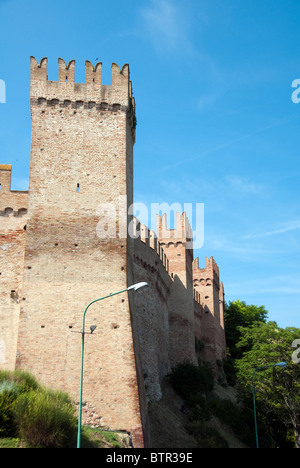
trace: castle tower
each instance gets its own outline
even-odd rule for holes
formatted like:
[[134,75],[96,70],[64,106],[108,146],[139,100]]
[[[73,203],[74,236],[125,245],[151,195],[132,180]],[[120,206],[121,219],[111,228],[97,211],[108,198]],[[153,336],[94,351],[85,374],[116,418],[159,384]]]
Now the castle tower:
[[[45,385],[67,391],[76,402],[79,396],[81,336],[82,318],[85,307],[93,300],[127,288],[132,282],[132,239],[127,237],[128,207],[133,202],[133,147],[135,139],[135,105],[132,93],[128,64],[120,69],[116,64],[112,64],[112,86],[101,84],[101,62],[94,66],[86,61],[86,83],[75,83],[75,61],[65,62],[59,58],[59,81],[47,80],[47,58],[39,63],[31,56],[31,82],[30,91],[32,126],[32,136],[28,215],[23,294],[19,332],[17,367],[30,371]],[[143,425],[146,418],[143,391],[140,380],[134,313],[130,292],[94,304],[89,308],[86,318],[86,332],[92,324],[98,326],[94,334],[86,335],[83,386],[83,423],[105,426],[115,429],[129,430],[135,447],[144,447]]]
[[201,324],[201,337],[198,337],[205,342],[204,359],[211,362],[218,360],[222,360],[226,354],[226,350],[224,328],[224,315],[223,311],[224,293],[223,284],[219,280],[219,269],[213,257],[206,258],[206,268],[199,268],[199,258],[193,260],[193,275],[194,289],[200,296],[200,300],[203,307],[203,314]]
[[168,260],[169,270],[173,280],[170,289],[169,316],[170,335],[169,342],[169,353],[171,366],[185,359],[196,363],[195,347],[194,326],[193,282],[192,272],[193,249],[186,247],[191,247],[193,235],[191,227],[187,218],[186,213],[180,214],[176,212],[176,225],[175,229],[167,229],[167,215],[157,216],[157,236],[160,244]]
[[218,327],[217,330],[217,337],[218,335],[217,343],[219,343],[222,358],[226,358],[226,344],[225,323],[225,319],[224,315],[225,311],[225,295],[223,282],[220,283],[219,298],[220,318],[220,322]]
[[27,199],[28,195],[26,191],[17,191],[11,190],[11,165],[0,165],[0,365],[2,369],[10,370],[14,370],[15,362],[17,338],[20,310],[20,303],[22,300],[22,279],[24,263],[24,256],[25,236],[27,209]]

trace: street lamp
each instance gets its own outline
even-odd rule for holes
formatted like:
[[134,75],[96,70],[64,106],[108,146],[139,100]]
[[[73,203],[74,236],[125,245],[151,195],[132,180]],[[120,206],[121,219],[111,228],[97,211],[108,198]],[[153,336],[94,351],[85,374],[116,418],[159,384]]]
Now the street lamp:
[[[130,290],[134,290],[135,291],[141,288],[150,286],[145,282],[139,282],[127,288],[100,298],[92,301],[87,306],[84,311],[83,315],[83,319],[81,335],[82,335],[81,346],[81,360],[80,383],[80,387],[79,408],[78,425],[77,444],[77,448],[80,448],[81,444],[81,432],[82,410],[82,394],[83,372],[83,365],[84,351],[85,319],[86,313],[89,307],[94,303],[102,300],[116,295]],[[95,330],[96,326],[90,326],[91,334]]]
[[285,362],[280,362],[275,364],[257,367],[254,371],[252,377],[253,400],[254,414],[255,427],[256,441],[256,448],[259,448],[258,436],[257,423],[256,409],[255,394],[255,388],[254,377],[256,372],[259,371],[267,369],[273,367],[279,367],[283,368],[287,366],[287,363]]

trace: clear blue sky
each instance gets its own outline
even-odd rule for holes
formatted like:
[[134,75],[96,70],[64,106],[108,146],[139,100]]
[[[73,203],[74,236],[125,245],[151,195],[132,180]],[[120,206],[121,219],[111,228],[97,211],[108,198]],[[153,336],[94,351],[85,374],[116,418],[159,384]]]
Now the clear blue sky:
[[137,139],[135,147],[134,180],[135,202],[156,203],[205,203],[205,242],[203,248],[194,252],[204,267],[205,257],[213,255],[220,268],[227,301],[238,299],[257,305],[266,305],[269,320],[275,320],[280,327],[300,326],[300,203],[299,187],[300,173],[299,154],[300,105],[292,102],[292,81],[300,78],[300,0],[120,0],[100,1],[52,0],[48,2],[33,0],[0,0],[0,78],[6,82],[6,104],[0,104],[0,163],[13,163],[13,189],[28,189],[30,153],[29,60],[31,54],[38,59],[48,56],[48,76],[50,80],[58,80],[58,57],[76,60],[75,81],[84,82],[84,63],[86,59],[95,63],[97,58],[103,62],[103,84],[111,84],[111,63],[129,63],[137,107]]

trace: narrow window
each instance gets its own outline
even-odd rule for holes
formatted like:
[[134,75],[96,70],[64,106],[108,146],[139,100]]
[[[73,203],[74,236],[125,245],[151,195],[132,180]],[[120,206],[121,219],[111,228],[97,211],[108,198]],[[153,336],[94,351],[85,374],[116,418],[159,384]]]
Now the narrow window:
[[77,192],[81,191],[80,190],[80,187],[78,182],[77,184]]
[[0,184],[0,191],[1,189],[1,182]]

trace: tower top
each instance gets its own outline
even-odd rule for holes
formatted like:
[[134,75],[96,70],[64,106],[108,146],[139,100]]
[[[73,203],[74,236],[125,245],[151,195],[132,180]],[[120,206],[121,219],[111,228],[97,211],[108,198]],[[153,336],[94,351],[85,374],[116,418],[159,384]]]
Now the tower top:
[[193,260],[193,274],[195,279],[201,279],[199,278],[209,277],[214,279],[215,280],[218,285],[219,283],[219,268],[216,262],[213,257],[206,257],[206,267],[202,269],[199,265],[199,259],[198,257]]
[[185,211],[181,214],[177,212],[176,215],[176,227],[173,229],[167,229],[167,214],[165,213],[161,216],[157,214],[157,235],[160,240],[165,240],[169,239],[171,241],[175,243],[179,241],[184,242],[191,242],[193,238],[193,232],[186,214]]
[[12,167],[10,164],[0,164],[0,171],[11,171]]
[[[85,83],[75,83],[75,60],[72,60],[67,63],[61,58],[58,59],[58,82],[48,80],[47,73],[47,57],[42,58],[39,63],[32,55],[30,59],[31,81],[31,97],[45,97],[46,93],[49,98],[56,99],[61,95],[72,100],[75,99],[85,98],[84,100],[102,101],[103,94],[108,98],[116,103],[124,105],[128,105],[128,101],[133,101],[132,90],[132,85],[130,79],[130,72],[128,64],[124,64],[121,70],[116,63],[112,63],[112,85],[102,85],[102,63],[98,62],[95,66],[88,60],[85,61]],[[133,107],[135,102],[132,102]]]
[[47,57],[42,58],[39,63],[32,55],[30,61],[31,78],[30,81],[30,96],[32,104],[38,104],[46,100],[48,105],[68,103],[74,103],[74,106],[85,104],[88,108],[96,106],[99,110],[126,111],[131,119],[131,124],[135,140],[136,117],[135,116],[135,101],[132,92],[132,84],[130,80],[130,72],[128,64],[124,64],[121,69],[116,63],[112,63],[112,85],[102,85],[102,63],[98,62],[94,67],[90,61],[86,60],[85,65],[85,83],[79,83],[75,82],[75,60],[72,60],[67,63],[61,58],[58,59],[58,81],[52,81],[48,80],[47,71]]

